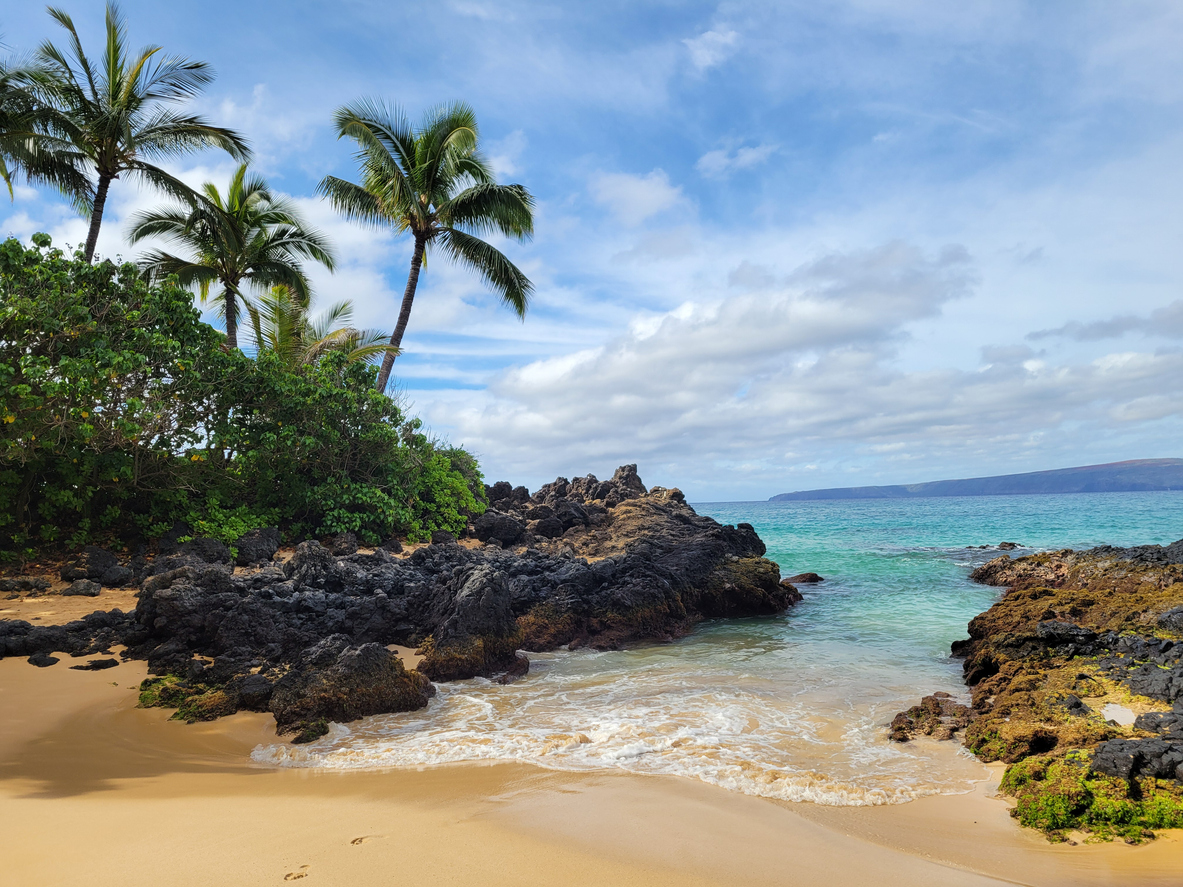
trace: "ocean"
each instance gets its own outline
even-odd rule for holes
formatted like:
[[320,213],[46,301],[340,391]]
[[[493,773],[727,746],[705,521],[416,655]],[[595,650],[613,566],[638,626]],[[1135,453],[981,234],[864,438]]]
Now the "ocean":
[[252,756],[257,765],[343,769],[434,766],[460,762],[514,761],[563,770],[613,770],[694,778],[746,794],[835,805],[902,803],[925,794],[967,791],[985,770],[972,756],[929,740],[897,745],[886,740],[886,726],[894,714],[939,689],[968,702],[959,661],[949,657],[949,643],[966,635],[966,622],[992,604],[1000,590],[970,583],[969,571],[1002,552],[976,547],[1014,541],[1026,552],[1101,545],[1165,544],[1183,537],[1183,492],[1164,492],[769,503],[707,503],[694,508],[724,523],[752,522],[785,577],[810,570],[826,577],[822,584],[799,586],[806,599],[781,617],[703,622],[691,635],[676,642],[608,652],[574,650],[532,655],[529,675],[507,687],[481,679],[443,684],[427,709],[334,726],[327,737],[305,746],[259,746]]

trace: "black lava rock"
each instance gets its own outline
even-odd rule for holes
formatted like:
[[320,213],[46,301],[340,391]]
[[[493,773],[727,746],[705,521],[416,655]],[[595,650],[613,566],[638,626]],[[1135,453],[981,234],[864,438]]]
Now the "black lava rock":
[[85,579],[78,579],[60,593],[63,596],[76,596],[97,597],[101,592],[101,586],[96,582]]
[[278,528],[270,527],[251,530],[239,538],[234,544],[237,551],[235,562],[238,566],[246,567],[261,563],[270,562],[274,557],[281,543],[281,535]]
[[507,514],[490,509],[473,521],[474,534],[479,541],[483,542],[494,539],[504,546],[512,545],[520,539],[526,528],[521,521]]
[[97,546],[86,546],[83,550],[74,560],[67,563],[61,570],[61,578],[65,581],[71,581],[83,579],[100,580],[105,573],[119,565],[117,557],[113,554]]
[[1174,743],[1159,739],[1112,739],[1102,744],[1095,752],[1091,766],[1091,771],[1129,780],[1141,776],[1151,776],[1163,779],[1176,779],[1183,775],[1183,743]]

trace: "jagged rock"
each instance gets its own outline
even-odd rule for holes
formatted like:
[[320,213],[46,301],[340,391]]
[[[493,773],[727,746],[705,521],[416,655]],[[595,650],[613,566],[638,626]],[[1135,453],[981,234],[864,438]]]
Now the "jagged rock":
[[234,561],[238,566],[247,567],[260,563],[271,562],[279,548],[281,541],[281,534],[278,528],[269,527],[251,530],[240,537],[233,545],[238,550]]
[[106,659],[101,659],[91,660],[84,665],[71,666],[71,670],[80,670],[95,671],[104,670],[118,666],[119,664],[118,660],[111,658]]
[[432,545],[446,545],[456,543],[457,539],[454,534],[445,530],[435,530],[431,535],[430,541]]
[[0,620],[0,658],[11,656],[27,657],[40,653],[64,652],[73,655],[85,655],[104,651],[114,644],[133,644],[142,642],[145,638],[131,616],[118,609],[108,611],[97,611],[65,625],[34,625],[24,620]]
[[553,510],[550,515],[532,522],[529,526],[530,530],[535,536],[548,539],[560,538],[566,530],[561,520],[553,515]]
[[326,541],[326,546],[335,557],[347,556],[355,554],[358,550],[359,546],[358,540],[355,534],[351,532],[343,532],[330,537]]
[[816,584],[824,581],[824,577],[812,572],[806,572],[788,578],[786,581],[794,585],[801,584]]
[[233,565],[229,548],[218,540],[206,537],[197,537],[183,543],[175,543],[168,546],[170,553],[165,556],[157,558],[147,569],[149,576],[153,576],[188,566],[193,567],[202,567],[206,565],[218,565],[228,569]]
[[9,578],[0,578],[0,593],[28,593],[39,594],[49,589],[51,585],[50,581],[42,577],[18,576]]
[[1076,716],[1085,716],[1091,713],[1092,709],[1078,697],[1069,693],[1061,699],[1053,701],[1052,705],[1063,709],[1069,714]]
[[475,537],[482,542],[486,542],[490,539],[494,539],[503,546],[510,546],[519,540],[526,528],[522,522],[507,514],[490,509],[475,519],[473,523]]
[[920,704],[896,715],[889,728],[889,739],[899,742],[907,742],[919,734],[934,736],[938,741],[951,739],[970,722],[971,710],[968,706],[956,702],[949,693],[937,692],[923,698]]
[[[1001,760],[1010,765],[1002,781],[1003,791],[1016,797],[1015,815],[1025,824],[1053,830],[1072,828],[1122,834],[1137,841],[1158,823],[1179,821],[1183,807],[1178,785],[1163,786],[1159,780],[1183,780],[1183,643],[1154,634],[1173,631],[1173,611],[1183,611],[1183,540],[1170,546],[1100,547],[1084,551],[1061,550],[1016,558],[998,557],[971,574],[982,583],[1008,587],[997,603],[969,622],[969,639],[953,643],[953,654],[964,657],[965,681],[972,688],[973,716],[965,731],[965,746],[986,761]],[[1102,717],[1082,701],[1080,696],[1107,696],[1116,683],[1136,697],[1177,703],[1175,711],[1140,714],[1133,729],[1153,737],[1130,737],[1130,730]],[[1110,819],[1109,806],[1120,795],[1124,826]],[[1077,789],[1083,765],[1096,786],[1081,794]],[[1127,790],[1104,780],[1128,780]]]
[[1112,739],[1101,745],[1094,754],[1091,765],[1091,771],[1130,780],[1143,775],[1163,779],[1183,779],[1183,743],[1174,743],[1159,739]]
[[1179,606],[1171,609],[1161,614],[1156,618],[1159,626],[1169,631],[1179,633],[1183,633],[1183,606]]
[[1018,549],[1021,546],[1017,543],[1005,541],[998,544],[997,548],[1000,550],[1007,551]]
[[[122,643],[156,675],[143,690],[142,705],[172,705],[185,720],[203,720],[242,708],[268,708],[306,739],[327,728],[327,721],[423,702],[429,675],[440,680],[483,675],[505,681],[525,673],[529,661],[518,650],[550,650],[565,644],[603,649],[682,636],[703,618],[778,614],[801,597],[794,587],[781,584],[778,566],[763,557],[766,549],[751,525],[721,526],[666,490],[648,494],[632,468],[624,466],[611,481],[558,479],[532,498],[525,488],[496,484],[489,489],[494,511],[523,527],[516,551],[504,549],[492,534],[481,549],[454,545],[450,533],[404,558],[392,558],[386,549],[337,556],[316,541],[301,542],[290,561],[235,575],[224,545],[179,543],[182,527],[160,551],[142,583],[134,615],[99,612],[63,627],[0,621],[0,656],[55,652],[89,655]],[[384,651],[389,643],[423,648],[422,673],[387,672]],[[549,539],[547,521],[561,538]]]
[[77,596],[96,597],[100,595],[101,591],[101,586],[96,582],[85,579],[78,579],[60,593],[63,596]]
[[1097,633],[1093,631],[1071,623],[1056,621],[1042,621],[1037,624],[1037,636],[1047,644],[1056,646],[1069,644],[1086,645],[1096,639]]
[[60,575],[63,580],[70,582],[77,580],[100,580],[106,572],[119,566],[118,558],[113,554],[99,547],[91,545],[85,547],[77,557],[62,567]]
[[179,545],[178,554],[196,558],[204,563],[215,564],[230,564],[232,560],[229,549],[226,545],[218,540],[207,537],[197,537]]
[[379,644],[371,643],[348,647],[348,639],[337,635],[323,641],[310,651],[302,666],[282,677],[271,692],[270,705],[280,734],[296,733],[295,742],[311,741],[327,732],[328,722],[346,722],[371,715],[413,710],[424,707],[435,691],[427,678],[417,672],[408,672],[399,658]]
[[1135,729],[1158,734],[1164,738],[1183,742],[1183,713],[1177,712],[1151,712],[1139,715],[1136,719],[1134,725]]
[[398,554],[403,552],[404,548],[400,541],[397,537],[392,536],[387,541],[382,544],[382,549],[393,554]]
[[133,583],[135,578],[135,572],[128,566],[117,565],[107,570],[106,570],[98,580],[103,587],[120,588],[127,586]]
[[39,652],[28,657],[27,661],[31,664],[38,667],[48,667],[53,665],[60,661],[60,659],[49,655],[43,652]]
[[273,683],[261,674],[248,674],[234,679],[229,683],[228,690],[236,694],[241,708],[253,711],[268,711],[273,689]]

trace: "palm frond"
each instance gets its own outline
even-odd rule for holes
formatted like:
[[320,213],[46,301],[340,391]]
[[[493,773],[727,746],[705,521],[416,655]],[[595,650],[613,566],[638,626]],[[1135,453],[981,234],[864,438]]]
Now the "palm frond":
[[476,272],[515,313],[524,318],[533,290],[533,284],[507,257],[490,244],[457,229],[445,229],[435,243],[454,260]]
[[499,232],[509,237],[525,240],[533,235],[533,217],[534,199],[522,185],[476,184],[462,191],[440,207],[438,211],[441,223],[448,227],[458,226],[480,233]]

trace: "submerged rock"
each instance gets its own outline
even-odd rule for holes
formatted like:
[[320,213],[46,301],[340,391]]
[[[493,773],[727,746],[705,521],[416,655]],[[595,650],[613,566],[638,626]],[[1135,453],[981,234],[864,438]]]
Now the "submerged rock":
[[896,715],[890,725],[889,739],[899,742],[906,742],[920,734],[932,736],[939,740],[949,740],[969,723],[971,712],[969,707],[955,701],[949,693],[937,692],[922,699],[920,704]]

